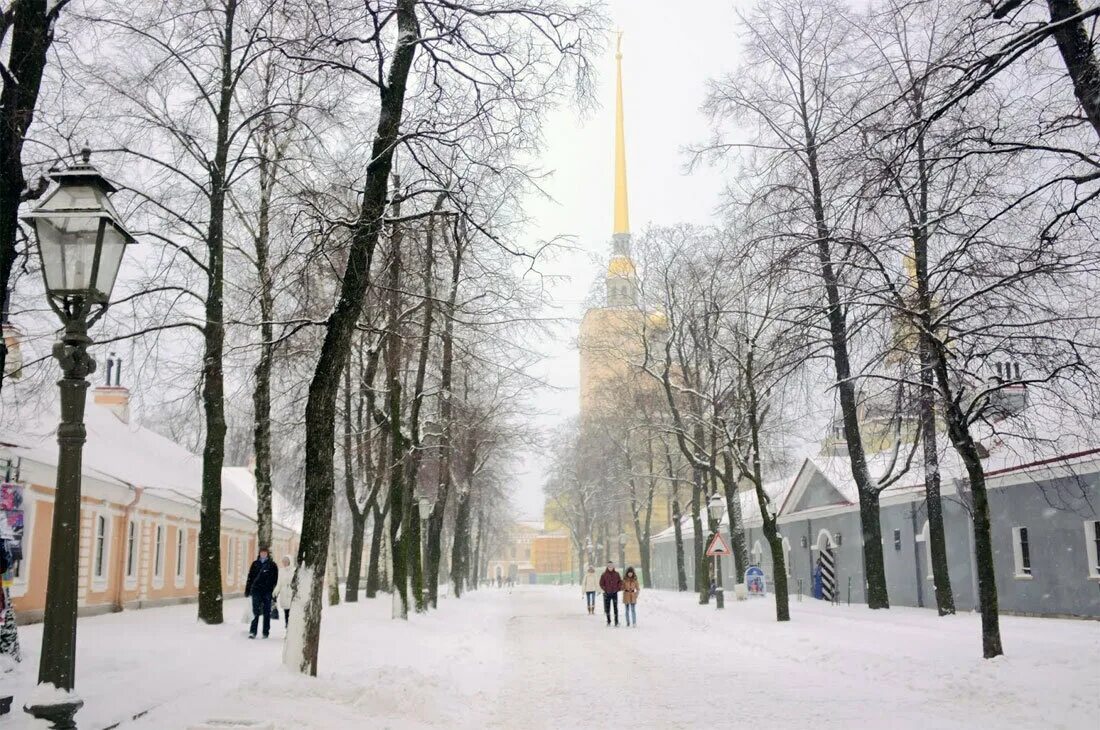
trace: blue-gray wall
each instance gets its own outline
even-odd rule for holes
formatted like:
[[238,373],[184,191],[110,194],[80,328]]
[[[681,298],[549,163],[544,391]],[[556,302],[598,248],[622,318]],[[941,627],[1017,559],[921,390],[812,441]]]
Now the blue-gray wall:
[[[1089,577],[1085,522],[1100,519],[1100,473],[1083,476],[1023,483],[989,490],[993,544],[1000,608],[1003,612],[1100,618],[1100,581]],[[812,570],[817,554],[815,546],[821,529],[841,536],[841,544],[835,547],[839,600],[847,602],[850,585],[852,603],[865,601],[861,535],[858,509],[853,506],[838,514],[815,518],[793,514],[780,527],[781,534],[789,540],[789,585],[792,595],[800,591],[808,597],[812,590]],[[925,504],[923,500],[884,506],[881,510],[884,555],[890,602],[894,605],[935,607],[934,586],[930,577],[926,543],[917,539],[926,524]],[[946,497],[943,502],[950,576],[957,610],[976,610],[976,583],[974,575],[970,515],[960,498]],[[676,589],[675,546],[671,538],[654,543],[652,569],[655,588]],[[1029,535],[1032,575],[1030,579],[1016,578],[1012,528],[1026,525]],[[761,545],[760,562],[770,580],[773,570],[770,550],[759,527],[745,531],[749,551],[757,540]],[[685,554],[689,591],[693,585],[693,538],[690,526],[684,530]],[[724,560],[724,582],[733,580],[732,560]],[[819,507],[820,498],[807,495],[801,502]],[[900,549],[895,546],[894,531],[900,530]]]

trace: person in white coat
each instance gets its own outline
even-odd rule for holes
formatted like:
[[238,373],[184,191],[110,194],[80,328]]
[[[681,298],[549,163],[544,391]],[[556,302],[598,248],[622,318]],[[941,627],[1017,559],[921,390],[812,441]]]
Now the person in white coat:
[[291,606],[292,591],[291,586],[294,572],[292,568],[291,557],[285,556],[281,560],[282,566],[279,572],[279,578],[275,589],[273,595],[277,601],[277,605],[283,614],[284,626],[288,626],[290,604]]
[[589,565],[582,581],[582,592],[586,598],[588,611],[589,615],[594,615],[596,592],[600,590],[599,581],[599,577],[595,572],[594,567]]

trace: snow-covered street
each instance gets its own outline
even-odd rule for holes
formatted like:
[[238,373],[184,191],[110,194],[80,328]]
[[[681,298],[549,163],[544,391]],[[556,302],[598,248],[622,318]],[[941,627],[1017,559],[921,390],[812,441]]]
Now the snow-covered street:
[[[889,715],[891,728],[1095,728],[1096,718],[1095,678],[1100,674],[1100,622],[1003,617],[1006,656],[990,661],[981,660],[977,616],[938,619],[932,611],[899,608],[883,613],[806,601],[792,604],[793,621],[783,627],[772,622],[770,600],[731,604],[721,613],[695,604],[693,595],[647,591],[639,606],[640,629],[606,629],[602,616],[587,616],[577,588],[523,587],[510,590],[489,589],[442,602],[439,611],[404,622],[390,621],[388,598],[326,609],[319,679],[297,677],[279,666],[282,628],[273,629],[272,640],[247,641],[241,622],[206,629],[194,623],[194,605],[134,611],[80,620],[77,688],[87,703],[78,717],[81,729],[126,728],[186,729],[209,720],[266,719],[277,729],[375,727],[564,728],[604,725],[663,728],[751,722],[758,727],[869,727]],[[40,625],[20,630],[27,659],[20,669],[16,702],[21,703],[34,682]],[[227,605],[226,616],[238,620],[245,605],[239,599]],[[27,721],[15,714],[15,727]]]

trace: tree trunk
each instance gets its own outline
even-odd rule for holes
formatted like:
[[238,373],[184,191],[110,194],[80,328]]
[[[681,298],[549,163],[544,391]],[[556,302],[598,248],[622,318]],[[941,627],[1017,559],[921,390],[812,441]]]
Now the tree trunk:
[[331,532],[333,536],[329,554],[328,581],[328,600],[330,606],[339,605],[340,601],[339,580],[339,571],[338,548],[335,538],[335,529]]
[[743,523],[741,504],[737,482],[733,475],[732,457],[727,449],[723,449],[723,481],[727,511],[729,518],[733,558],[735,563],[734,572],[736,584],[743,582],[743,576],[749,565],[749,559]]
[[925,488],[932,571],[938,612],[940,616],[955,614],[955,605],[949,571],[942,507],[941,490],[934,397],[933,368],[926,337],[922,334],[920,347],[921,353],[920,420],[925,476]]
[[[0,97],[0,324],[7,324],[10,279],[17,256],[18,211],[25,188],[22,153],[26,133],[33,119],[49,48],[53,38],[52,27],[59,9],[48,11],[48,0],[22,0],[8,5],[10,28],[9,52],[6,67],[7,74]],[[4,338],[0,335],[0,390],[5,376],[7,349]]]
[[974,532],[976,569],[978,581],[982,633],[983,655],[987,659],[1002,655],[1003,651],[999,629],[998,600],[991,534],[989,510],[984,473],[977,447],[969,432],[966,415],[952,396],[952,389],[947,362],[947,351],[941,342],[936,341],[933,353],[936,378],[939,386],[949,438],[964,464],[969,478],[972,497],[972,519]]
[[[778,531],[774,520],[767,519],[762,522],[762,530],[769,545],[772,558],[773,570],[773,591],[775,596],[776,610],[776,620],[782,622],[790,620],[788,587],[785,556],[784,555],[782,539]],[[762,510],[767,499],[763,494],[763,490],[758,486],[757,494]]]
[[359,593],[360,575],[362,571],[362,556],[365,539],[365,531],[367,519],[367,512],[365,509],[361,514],[352,516],[352,532],[350,544],[350,552],[345,589],[345,602],[357,602]]
[[682,531],[682,517],[680,504],[678,499],[673,499],[673,519],[675,540],[676,556],[677,584],[677,590],[681,592],[687,592],[687,584],[685,560],[685,552]]
[[455,598],[460,598],[465,588],[465,581],[468,574],[468,566],[467,562],[470,518],[470,503],[469,485],[467,484],[457,493],[456,511],[454,531],[454,540],[452,548],[451,569],[452,592]]
[[260,188],[259,217],[255,241],[256,266],[259,283],[259,298],[261,313],[260,336],[260,357],[255,369],[255,385],[253,394],[254,428],[255,479],[257,499],[257,525],[259,546],[271,546],[273,533],[271,459],[271,378],[273,359],[273,293],[268,261],[270,233],[270,209],[275,173],[271,162],[261,154],[259,165]]
[[1073,85],[1075,94],[1096,134],[1100,137],[1100,67],[1093,53],[1094,45],[1083,20],[1065,23],[1066,20],[1082,13],[1082,9],[1078,0],[1047,0],[1052,23],[1063,23],[1053,35]]
[[[345,365],[344,380],[344,428],[343,443],[345,496],[351,517],[351,543],[345,593],[345,600],[349,602],[357,601],[358,595],[366,519],[370,509],[369,505],[360,505],[356,478],[355,441],[353,437],[351,360],[349,351],[348,361]],[[360,479],[367,476],[360,471]]]
[[454,316],[462,265],[463,241],[456,236],[451,272],[450,289],[444,309],[444,328],[442,334],[442,348],[440,384],[440,423],[442,431],[440,442],[440,472],[436,498],[429,522],[427,549],[427,564],[429,597],[432,608],[437,607],[440,564],[442,557],[442,546],[441,539],[447,502],[453,481],[452,469],[453,401],[453,340]]
[[701,467],[693,467],[692,498],[692,523],[694,539],[695,581],[700,605],[705,605],[709,603],[709,574],[707,569],[706,542],[702,524],[700,507],[703,496],[703,488],[702,481],[704,477]]
[[202,395],[205,415],[205,441],[203,453],[203,479],[200,517],[198,618],[209,625],[223,622],[220,539],[222,478],[225,433],[223,353],[225,332],[223,319],[224,259],[224,214],[227,190],[227,167],[234,84],[233,61],[236,0],[226,1],[221,53],[221,82],[216,120],[216,139],[214,157],[210,169],[209,223],[206,240],[207,254],[207,292],[205,302],[203,377]]
[[310,385],[306,408],[306,489],[302,533],[298,556],[299,567],[294,580],[295,606],[301,606],[299,623],[290,627],[301,635],[285,644],[293,650],[284,653],[284,663],[300,672],[316,676],[320,635],[321,599],[334,495],[335,412],[340,370],[344,365],[364,301],[374,252],[384,218],[393,153],[397,142],[403,113],[406,84],[419,37],[415,0],[399,0],[396,10],[398,25],[396,44],[387,82],[380,91],[380,108],[370,162],[367,169],[359,216],[353,229],[347,264],[342,279],[339,299],[328,319],[316,369]]
[[380,566],[382,557],[381,553],[385,529],[383,512],[376,503],[373,511],[372,528],[366,588],[366,598],[375,598],[380,587]]
[[809,175],[812,188],[812,203],[817,235],[816,244],[821,276],[827,299],[827,317],[843,426],[852,475],[857,487],[859,497],[865,576],[867,583],[867,606],[872,609],[889,608],[882,544],[878,491],[871,481],[859,425],[855,386],[851,373],[847,322],[841,299],[838,276],[834,267],[831,248],[831,233],[825,220],[825,210],[817,160],[816,142],[806,126],[806,145]]

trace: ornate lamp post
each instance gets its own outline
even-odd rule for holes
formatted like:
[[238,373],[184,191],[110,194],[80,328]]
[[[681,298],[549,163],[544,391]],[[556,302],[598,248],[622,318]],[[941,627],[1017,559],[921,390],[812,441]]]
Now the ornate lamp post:
[[[708,502],[708,511],[713,527],[713,532],[712,536],[718,534],[720,527],[720,523],[725,507],[724,503],[720,495],[716,492]],[[714,559],[715,585],[715,597],[716,609],[724,609],[724,593],[722,585],[721,557],[716,555]]]
[[88,377],[97,367],[87,349],[92,342],[86,332],[105,313],[126,246],[136,242],[123,226],[108,196],[116,190],[89,162],[90,150],[83,149],[81,162],[67,169],[51,171],[50,178],[57,186],[34,210],[22,217],[35,229],[49,304],[62,321],[63,331],[52,349],[64,376],[59,380],[61,416],[58,432],[59,452],[38,688],[25,710],[38,718],[52,722],[55,728],[75,728],[74,715],[83,703],[74,693],[82,450],[87,435],[83,421]]

